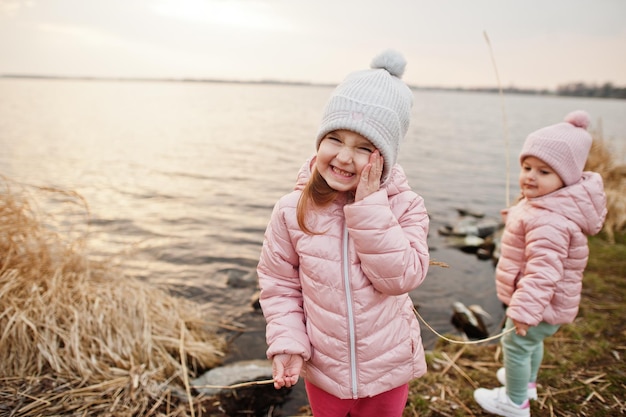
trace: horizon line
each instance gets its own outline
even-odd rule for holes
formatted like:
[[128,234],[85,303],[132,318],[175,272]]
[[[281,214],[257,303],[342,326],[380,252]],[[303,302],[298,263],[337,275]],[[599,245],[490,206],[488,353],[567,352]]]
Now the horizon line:
[[[31,74],[9,73],[0,74],[0,78],[15,79],[46,79],[69,80],[98,81],[150,82],[211,83],[257,84],[307,86],[336,87],[340,83],[302,81],[297,81],[266,79],[253,80],[214,78],[172,77],[147,77],[125,76],[96,76],[74,75]],[[493,92],[503,91],[525,93],[541,93],[545,94],[556,93],[559,87],[579,84],[594,87],[598,87],[606,85],[612,85],[617,88],[622,88],[610,82],[606,82],[602,84],[587,84],[581,81],[577,81],[563,84],[554,88],[522,87],[517,87],[513,85],[507,87],[487,86],[475,86],[471,87],[463,86],[430,86],[407,84],[407,86],[413,90],[447,90],[460,91]]]

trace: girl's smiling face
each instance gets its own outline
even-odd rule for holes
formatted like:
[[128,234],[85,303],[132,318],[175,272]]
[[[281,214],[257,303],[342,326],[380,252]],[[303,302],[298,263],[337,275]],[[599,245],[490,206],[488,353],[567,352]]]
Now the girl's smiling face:
[[318,171],[328,184],[332,188],[340,192],[355,191],[359,182],[361,173],[370,160],[370,156],[377,149],[370,141],[360,134],[347,130],[337,130],[328,133],[322,138],[317,152],[316,165]]
[[526,198],[531,198],[540,197],[555,191],[563,187],[564,183],[556,172],[547,164],[541,160],[533,156],[528,156],[522,161],[519,179],[519,185],[523,195]]

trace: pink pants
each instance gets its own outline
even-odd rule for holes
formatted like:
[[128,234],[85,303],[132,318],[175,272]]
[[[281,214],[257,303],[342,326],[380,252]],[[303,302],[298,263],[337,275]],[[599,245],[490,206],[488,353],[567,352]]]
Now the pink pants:
[[408,383],[393,389],[375,396],[356,399],[341,399],[305,381],[305,385],[309,401],[314,417],[401,417],[407,401],[408,395]]

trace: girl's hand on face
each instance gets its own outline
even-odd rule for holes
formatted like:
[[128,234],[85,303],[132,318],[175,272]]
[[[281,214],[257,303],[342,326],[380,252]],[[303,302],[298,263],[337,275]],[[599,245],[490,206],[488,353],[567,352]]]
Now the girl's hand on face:
[[380,182],[383,170],[383,165],[384,161],[378,150],[376,150],[370,155],[369,163],[365,165],[360,175],[360,179],[355,194],[355,201],[359,201],[380,189]]
[[284,354],[280,354],[273,357],[273,364],[272,362],[274,386],[276,390],[284,387],[290,388],[297,383],[304,361],[301,355]]

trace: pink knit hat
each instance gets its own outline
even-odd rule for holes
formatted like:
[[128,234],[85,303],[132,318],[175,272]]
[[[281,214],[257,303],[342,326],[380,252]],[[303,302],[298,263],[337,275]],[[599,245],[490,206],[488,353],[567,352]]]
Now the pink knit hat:
[[559,176],[566,186],[576,183],[580,180],[592,143],[592,137],[587,131],[590,121],[589,114],[582,110],[570,112],[566,117],[563,122],[540,129],[530,134],[526,139],[520,155],[520,163],[528,156],[534,156],[549,165]]

